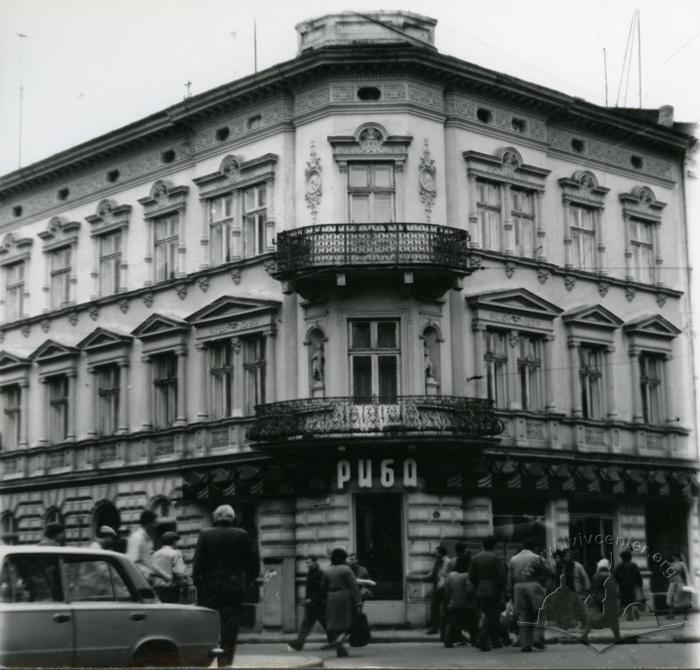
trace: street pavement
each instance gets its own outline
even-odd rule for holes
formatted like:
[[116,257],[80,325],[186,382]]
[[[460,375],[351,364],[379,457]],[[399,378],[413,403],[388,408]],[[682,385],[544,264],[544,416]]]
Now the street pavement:
[[349,658],[337,658],[334,652],[321,649],[321,642],[308,645],[302,653],[287,651],[285,644],[244,644],[237,649],[234,668],[252,668],[271,667],[284,668],[299,667],[352,668],[404,668],[411,669],[454,668],[495,670],[512,669],[570,670],[574,668],[669,668],[698,668],[700,661],[700,643],[664,643],[628,644],[612,646],[602,653],[582,644],[553,644],[542,650],[525,653],[514,647],[485,652],[471,647],[457,647],[446,650],[439,642],[389,643],[371,644],[366,647],[351,649]]

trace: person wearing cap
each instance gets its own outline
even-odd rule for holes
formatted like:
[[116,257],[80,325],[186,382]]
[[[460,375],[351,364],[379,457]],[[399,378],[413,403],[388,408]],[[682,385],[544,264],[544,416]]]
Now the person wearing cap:
[[107,525],[101,525],[96,534],[96,538],[89,546],[89,548],[101,549],[114,551],[117,539],[118,539],[118,533],[111,527]]
[[168,531],[163,534],[161,538],[162,545],[153,555],[152,559],[153,565],[165,576],[158,576],[154,578],[152,584],[162,602],[180,602],[180,594],[182,586],[190,583],[182,553],[175,546],[180,538],[176,532]]
[[610,561],[604,557],[597,562],[596,569],[591,581],[590,595],[586,600],[587,619],[586,626],[581,639],[584,643],[588,643],[588,636],[591,629],[611,628],[615,642],[620,642],[619,615],[619,593],[618,586],[610,570]]
[[53,522],[48,524],[45,530],[44,537],[38,544],[42,546],[65,546],[65,527],[60,523]]

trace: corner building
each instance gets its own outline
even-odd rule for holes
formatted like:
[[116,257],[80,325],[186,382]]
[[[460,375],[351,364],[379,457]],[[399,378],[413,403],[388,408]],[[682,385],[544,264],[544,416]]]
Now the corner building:
[[216,504],[231,503],[258,546],[261,579],[249,589],[248,626],[293,631],[300,615],[304,556],[343,546],[357,551],[378,585],[366,611],[373,624],[425,624],[428,608],[427,574],[435,547],[465,538],[473,550],[492,532],[507,557],[532,532],[549,548],[569,538],[592,538],[576,549],[589,570],[600,557],[620,552],[605,536],[639,542],[635,555],[653,592],[666,590],[657,555],[680,550],[689,558],[691,575],[699,568],[696,441],[683,165],[693,144],[689,128],[673,121],[672,110],[608,109],[440,54],[433,48],[434,19],[403,12],[327,15],[298,25],[300,54],[292,60],[183,101],[159,113],[0,178],[0,281],[1,521],[4,542],[37,542],[49,521],[64,521],[70,544],[87,544],[101,523],[128,530],[144,507],[176,520],[187,558]]

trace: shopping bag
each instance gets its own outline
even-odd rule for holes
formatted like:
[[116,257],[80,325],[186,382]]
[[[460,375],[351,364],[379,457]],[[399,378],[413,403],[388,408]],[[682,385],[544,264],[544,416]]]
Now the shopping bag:
[[360,612],[353,619],[349,636],[349,644],[353,647],[362,647],[367,645],[371,641],[371,637],[368,620],[364,613]]

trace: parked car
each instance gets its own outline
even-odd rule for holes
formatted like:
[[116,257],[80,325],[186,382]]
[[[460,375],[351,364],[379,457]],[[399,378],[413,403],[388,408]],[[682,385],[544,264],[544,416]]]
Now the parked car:
[[161,603],[135,565],[123,555],[104,550],[28,545],[0,546],[0,667],[81,667],[172,666],[176,665],[207,666],[218,652],[219,612],[198,606]]

